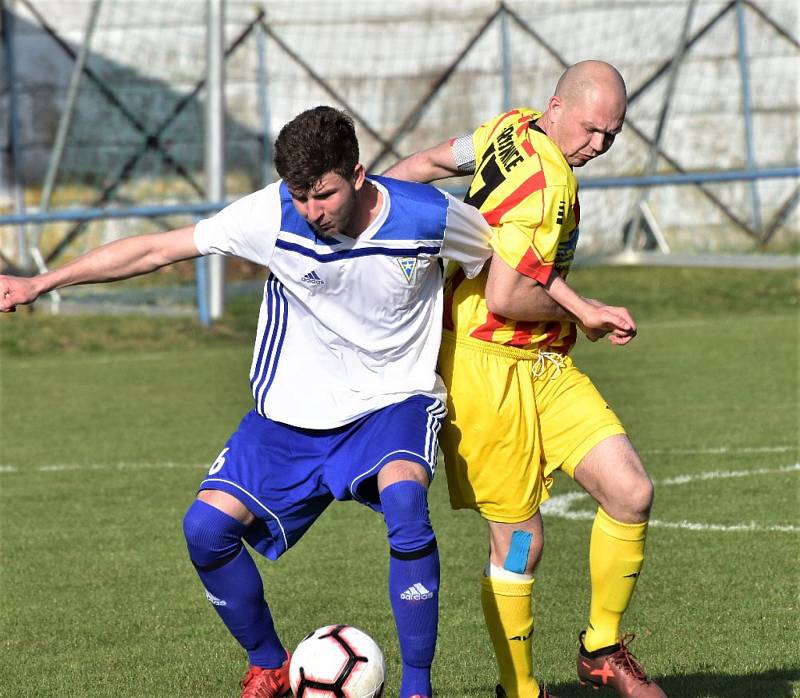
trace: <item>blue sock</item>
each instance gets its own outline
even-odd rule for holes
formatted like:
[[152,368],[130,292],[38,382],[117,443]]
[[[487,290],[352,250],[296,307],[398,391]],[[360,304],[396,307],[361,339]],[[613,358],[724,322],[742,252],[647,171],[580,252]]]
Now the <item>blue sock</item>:
[[400,698],[407,698],[414,695],[432,696],[431,668],[436,646],[438,623],[439,557],[435,537],[429,520],[426,489],[414,481],[401,481],[385,488],[380,496],[387,525],[390,546],[389,591],[397,629],[403,666]]
[[206,590],[206,595],[225,625],[247,652],[250,664],[265,668],[278,668],[286,658],[286,652],[275,630],[273,620],[264,596],[262,580],[254,561],[240,540],[248,528],[236,519],[200,500],[195,500],[184,517],[183,525],[190,558]]

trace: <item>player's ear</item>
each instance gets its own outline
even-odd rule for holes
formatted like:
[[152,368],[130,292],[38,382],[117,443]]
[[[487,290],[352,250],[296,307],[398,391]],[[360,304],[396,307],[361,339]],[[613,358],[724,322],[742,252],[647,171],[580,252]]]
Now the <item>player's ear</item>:
[[361,187],[362,187],[366,177],[366,172],[364,167],[361,163],[357,163],[354,169],[351,181],[355,190],[359,191]]
[[560,114],[563,108],[563,103],[560,97],[555,95],[550,98],[548,105],[548,110],[549,120],[554,123],[559,120]]

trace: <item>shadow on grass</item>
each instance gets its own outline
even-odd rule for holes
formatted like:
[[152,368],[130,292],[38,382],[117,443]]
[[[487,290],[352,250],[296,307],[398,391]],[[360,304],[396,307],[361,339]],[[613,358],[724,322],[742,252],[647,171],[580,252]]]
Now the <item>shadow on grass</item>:
[[[679,676],[658,676],[658,684],[670,698],[793,698],[799,694],[792,687],[800,685],[800,670],[787,670],[771,670],[762,674],[752,674],[740,675],[711,672],[696,673]],[[615,694],[609,690],[594,691],[587,687],[583,688],[577,682],[547,684],[547,689],[559,698],[612,698]],[[488,698],[494,695],[494,685],[487,684],[479,687],[474,684],[462,698]]]
[[[800,682],[800,670],[787,670],[772,670],[761,674],[750,674],[742,675],[707,672],[696,673],[679,676],[658,676],[658,684],[670,698],[792,698],[797,695],[792,685]],[[576,683],[561,683],[548,686],[548,690],[553,692],[559,698],[588,698],[593,695],[602,698],[614,695],[611,691],[595,691],[581,687]]]

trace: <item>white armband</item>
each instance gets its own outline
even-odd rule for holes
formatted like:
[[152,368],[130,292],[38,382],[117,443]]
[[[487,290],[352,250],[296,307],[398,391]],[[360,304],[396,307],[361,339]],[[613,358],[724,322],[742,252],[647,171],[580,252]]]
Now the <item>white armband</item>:
[[466,174],[475,174],[475,153],[471,134],[466,134],[454,139],[451,144],[451,151],[458,170],[460,172]]

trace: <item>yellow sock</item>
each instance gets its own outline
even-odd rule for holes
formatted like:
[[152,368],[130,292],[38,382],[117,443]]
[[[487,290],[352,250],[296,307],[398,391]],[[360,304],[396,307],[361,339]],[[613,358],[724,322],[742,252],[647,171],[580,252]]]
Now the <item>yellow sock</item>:
[[533,581],[512,581],[484,576],[481,586],[481,597],[483,612],[498,664],[500,683],[506,691],[508,698],[534,698],[539,695],[539,686],[533,677],[532,656],[532,645],[533,617],[531,604]]
[[589,624],[584,640],[584,646],[589,652],[615,644],[619,641],[621,617],[629,605],[643,562],[647,523],[628,524],[617,521],[608,515],[602,508],[598,508],[591,534],[589,561],[592,591]]

